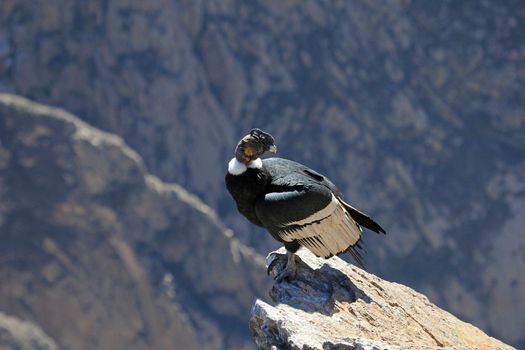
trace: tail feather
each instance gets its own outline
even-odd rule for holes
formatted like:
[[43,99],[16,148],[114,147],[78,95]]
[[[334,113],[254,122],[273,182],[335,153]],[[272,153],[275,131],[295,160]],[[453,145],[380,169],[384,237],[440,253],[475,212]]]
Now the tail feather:
[[345,252],[351,255],[354,260],[362,269],[366,269],[365,267],[364,260],[363,256],[360,250],[364,253],[366,253],[366,251],[364,248],[364,243],[362,239],[361,238],[353,245],[348,247]]
[[385,230],[377,223],[366,214],[356,209],[347,203],[340,199],[340,201],[344,204],[345,208],[353,219],[361,226],[362,226],[377,233],[381,233],[386,234]]

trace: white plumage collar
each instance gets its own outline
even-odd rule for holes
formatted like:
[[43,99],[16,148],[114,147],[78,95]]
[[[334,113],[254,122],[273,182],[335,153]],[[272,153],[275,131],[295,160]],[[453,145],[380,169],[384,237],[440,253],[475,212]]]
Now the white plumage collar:
[[249,168],[261,169],[263,164],[261,159],[259,158],[256,159],[252,161],[247,165],[244,164],[240,162],[234,157],[228,164],[228,172],[232,175],[239,175],[243,173]]
[[248,168],[261,169],[263,165],[262,160],[259,158],[256,159],[252,161],[248,164]]

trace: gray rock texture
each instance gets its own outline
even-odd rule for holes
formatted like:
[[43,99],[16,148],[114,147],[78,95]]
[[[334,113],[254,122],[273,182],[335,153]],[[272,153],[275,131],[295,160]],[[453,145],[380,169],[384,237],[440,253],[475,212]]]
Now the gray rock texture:
[[[449,349],[514,349],[509,346],[488,336],[479,329],[462,321],[431,303],[425,296],[403,285],[386,281],[349,264],[337,257],[326,260],[315,256],[304,248],[298,252],[298,276],[295,280],[274,285],[270,293],[273,303],[257,300],[253,306],[250,327],[259,349],[326,350]],[[281,249],[268,255],[267,261],[271,275],[275,276],[286,263],[285,249]]]
[[247,349],[254,348],[246,326],[253,297],[267,282],[263,259],[232,237],[232,233],[223,226],[210,208],[178,185],[165,183],[146,172],[140,156],[126,145],[120,137],[97,130],[65,111],[47,107],[13,95],[0,94],[0,310],[38,325],[64,349]]
[[9,316],[1,312],[0,313],[0,349],[5,350],[59,350],[55,342],[37,326],[30,322],[22,321],[15,317]]
[[433,302],[506,341],[524,347],[525,301],[525,234],[525,137],[525,5],[523,1],[306,0],[110,0],[1,0],[0,5],[0,90],[22,95],[39,102],[63,108],[100,129],[117,134],[141,156],[148,171],[164,181],[175,182],[198,197],[218,214],[239,240],[263,254],[278,247],[267,234],[254,228],[237,212],[221,181],[237,140],[252,127],[264,128],[276,136],[280,156],[300,161],[329,176],[341,188],[348,201],[370,213],[392,234],[387,240],[366,237],[370,247],[366,264],[372,272],[424,292]]

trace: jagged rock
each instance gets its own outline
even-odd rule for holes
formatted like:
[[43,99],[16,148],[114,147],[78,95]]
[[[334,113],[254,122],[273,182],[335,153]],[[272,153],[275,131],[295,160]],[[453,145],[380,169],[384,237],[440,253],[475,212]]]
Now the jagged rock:
[[263,259],[234,238],[232,232],[225,228],[212,209],[177,184],[167,184],[146,171],[141,158],[117,136],[97,130],[63,110],[42,105],[14,95],[0,94],[0,310],[37,324],[63,349],[110,349],[114,350],[173,349],[250,349],[253,345],[246,324],[254,295],[267,283]]
[[21,321],[20,319],[5,314],[0,311],[0,349],[5,350],[58,350],[56,343],[36,325],[30,322]]
[[119,135],[143,157],[149,171],[164,180],[175,182],[201,197],[242,240],[264,253],[276,247],[270,235],[262,234],[238,213],[221,180],[238,138],[255,125],[274,133],[283,156],[294,159],[328,175],[354,204],[378,218],[389,232],[403,232],[403,239],[377,241],[368,261],[370,270],[423,291],[432,301],[501,338],[525,348],[525,303],[520,301],[525,292],[525,237],[522,233],[525,214],[525,98],[524,39],[525,25],[519,1],[410,1],[236,0],[226,1],[48,0],[44,1],[4,0],[0,2],[0,90],[19,94],[50,105],[63,107],[96,127]]
[[[357,350],[419,349],[512,349],[512,347],[486,335],[482,331],[434,305],[423,295],[403,285],[386,281],[349,264],[337,257],[326,260],[316,257],[308,251],[303,249],[298,254],[299,259],[297,280],[275,284],[269,293],[275,304],[269,304],[258,299],[253,306],[250,327],[258,347],[262,349]],[[268,256],[267,261],[269,273],[273,276],[284,267],[286,261],[284,247]]]

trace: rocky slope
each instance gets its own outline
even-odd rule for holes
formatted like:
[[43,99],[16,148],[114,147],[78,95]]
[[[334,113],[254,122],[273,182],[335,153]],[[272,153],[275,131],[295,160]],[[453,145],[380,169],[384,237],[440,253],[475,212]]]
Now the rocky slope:
[[0,312],[0,349],[5,350],[57,350],[58,348],[55,342],[48,336],[37,326],[29,322],[25,322]]
[[[460,320],[435,306],[424,296],[407,287],[400,284],[388,282],[351,265],[338,258],[326,260],[317,258],[306,250],[299,251],[298,277],[294,281],[275,284],[269,294],[275,303],[271,305],[258,299],[253,306],[250,326],[259,349],[359,350],[406,349],[469,349],[500,350],[513,348],[485,334],[477,328]],[[273,275],[282,269],[286,261],[285,249],[283,248],[268,255],[267,262]]]
[[66,108],[97,127],[118,134],[142,156],[149,171],[163,179],[176,182],[204,200],[242,240],[265,253],[274,246],[270,237],[251,227],[236,211],[220,180],[237,139],[254,125],[271,131],[277,140],[281,155],[301,161],[330,176],[353,203],[373,214],[392,235],[381,241],[369,236],[368,267],[377,274],[422,290],[431,300],[503,339],[525,347],[522,325],[525,321],[525,236],[522,229],[525,215],[525,89],[524,3],[519,1],[386,1],[207,0],[110,1],[6,0],[0,1],[0,90],[14,92],[45,103]]
[[63,110],[46,107],[16,96],[0,93],[0,310],[38,325],[63,349],[240,349],[253,347],[246,325],[253,296],[264,287],[266,279],[262,259],[232,237],[232,233],[223,226],[210,208],[178,185],[164,183],[145,171],[141,158],[118,137],[93,128]]

